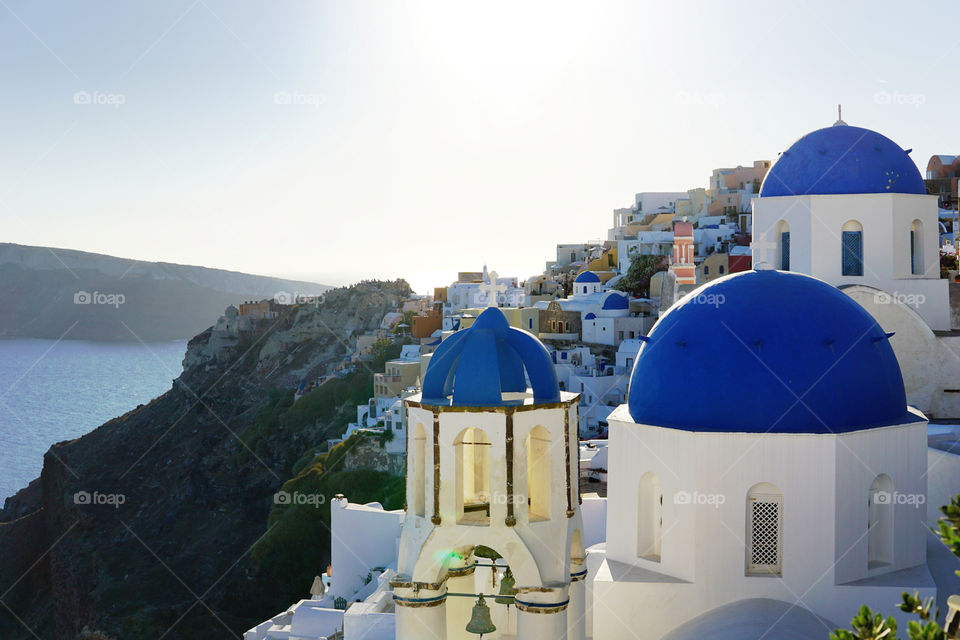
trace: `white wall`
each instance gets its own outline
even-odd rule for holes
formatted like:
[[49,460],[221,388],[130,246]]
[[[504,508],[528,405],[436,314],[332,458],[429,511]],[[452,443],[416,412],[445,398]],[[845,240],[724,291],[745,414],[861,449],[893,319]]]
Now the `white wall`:
[[884,331],[895,333],[889,341],[900,366],[908,402],[933,418],[949,418],[960,417],[960,394],[943,392],[945,388],[954,389],[960,387],[960,356],[949,346],[952,338],[940,337],[934,334],[920,315],[911,308],[874,288],[857,285],[845,288],[844,292],[866,309],[877,321]]
[[[778,221],[785,220],[790,227],[790,270],[811,275],[834,285],[862,284],[905,297],[933,330],[950,330],[950,317],[947,281],[939,279],[938,226],[936,196],[904,194],[854,194],[850,195],[823,195],[759,198],[753,201],[755,243],[764,232],[768,242],[779,244]],[[841,266],[841,233],[843,224],[854,219],[863,226],[864,276],[843,276]],[[924,236],[923,245],[924,274],[910,274],[909,231],[913,219],[922,220]],[[777,249],[754,248],[754,264],[763,261],[774,263]]]
[[[825,618],[845,621],[865,602],[889,609],[883,598],[898,599],[900,591],[917,589],[931,595],[932,581],[924,564],[925,544],[920,519],[898,510],[895,564],[869,573],[887,572],[886,588],[840,585],[838,581],[867,575],[865,544],[866,498],[875,473],[888,472],[905,491],[916,491],[922,486],[925,423],[873,430],[845,436],[692,432],[635,424],[623,405],[610,418],[606,560],[594,583],[595,639],[623,638],[626,629],[642,627],[654,639],[691,617],[732,601],[748,598],[773,598],[793,603],[801,593],[804,605]],[[761,482],[773,483],[783,494],[783,553],[781,577],[746,576],[746,498],[751,486]],[[661,561],[637,558],[638,501],[640,477],[649,470],[657,474],[663,491]],[[892,574],[888,572],[918,564],[913,571]],[[601,607],[612,609],[616,615],[602,615]],[[849,541],[856,531],[863,540]]]
[[[584,497],[581,506],[581,510],[584,526],[583,538],[584,546],[588,548],[606,541],[607,498],[599,497]],[[587,486],[583,488],[589,488],[589,484]]]
[[[349,598],[363,586],[363,580],[372,567],[392,565],[397,556],[397,547],[404,515],[403,511],[385,511],[381,508],[352,504],[343,499],[331,501],[331,561],[333,572],[330,593],[334,596]],[[318,574],[325,569],[317,567]]]

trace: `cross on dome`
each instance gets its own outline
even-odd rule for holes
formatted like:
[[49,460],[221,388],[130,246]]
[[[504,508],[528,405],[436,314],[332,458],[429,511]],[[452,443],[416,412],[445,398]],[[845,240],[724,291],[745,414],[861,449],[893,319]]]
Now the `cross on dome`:
[[753,241],[750,245],[751,251],[755,253],[754,261],[756,270],[762,270],[771,268],[768,258],[770,250],[775,249],[777,244],[768,240],[766,232],[762,232],[757,235],[758,239]]
[[842,115],[841,106],[842,105],[838,104],[838,117],[837,121],[832,125],[835,126],[847,126],[846,122],[842,120]]
[[495,307],[499,306],[498,302],[501,294],[506,292],[508,285],[498,282],[498,273],[495,271],[491,271],[487,274],[485,265],[485,271],[484,282],[478,286],[479,297],[479,301],[485,301],[486,307]]

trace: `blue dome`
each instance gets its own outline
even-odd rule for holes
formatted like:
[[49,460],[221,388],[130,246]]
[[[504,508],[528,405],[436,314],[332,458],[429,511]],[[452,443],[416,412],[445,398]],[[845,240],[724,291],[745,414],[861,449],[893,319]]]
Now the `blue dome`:
[[618,292],[610,292],[605,298],[602,305],[602,309],[607,310],[621,310],[629,308],[629,300],[626,295]]
[[596,314],[592,312],[588,312],[584,317],[584,320],[592,320],[597,318]]
[[510,327],[505,316],[499,309],[492,307],[482,312],[471,327],[458,331],[442,342],[432,355],[423,382],[422,401],[427,404],[449,404],[465,406],[498,406],[512,403],[503,400],[502,393],[523,392],[527,390],[526,377],[530,379],[535,403],[559,402],[560,398],[559,385],[550,355],[541,342],[530,333]]
[[915,164],[901,147],[881,134],[864,128],[842,125],[836,125],[814,131],[801,138],[779,157],[767,174],[760,190],[760,197],[818,194],[848,194],[881,193],[926,194],[925,184]]
[[591,271],[583,271],[575,278],[574,283],[600,283],[600,278],[596,274]]
[[686,295],[655,324],[637,356],[628,391],[629,410],[634,422],[694,431],[769,433],[836,433],[917,421],[915,415],[908,412],[901,370],[884,331],[867,311],[838,289],[810,276],[769,270],[740,272],[716,280]]

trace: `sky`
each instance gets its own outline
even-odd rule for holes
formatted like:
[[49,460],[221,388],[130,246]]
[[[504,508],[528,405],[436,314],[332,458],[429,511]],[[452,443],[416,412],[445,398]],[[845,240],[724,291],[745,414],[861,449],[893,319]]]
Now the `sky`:
[[774,158],[799,136],[836,121],[836,104],[842,103],[845,122],[879,131],[908,149],[922,170],[932,153],[960,154],[960,129],[956,122],[960,3],[950,2],[695,2],[673,1],[520,2],[239,0],[87,1],[0,1],[0,241],[84,250],[138,259],[192,264],[341,285],[367,278],[406,278],[421,294],[454,281],[457,272],[489,268],[525,279],[555,257],[555,244],[605,239],[614,208],[631,205],[634,193],[706,187],[711,170]]

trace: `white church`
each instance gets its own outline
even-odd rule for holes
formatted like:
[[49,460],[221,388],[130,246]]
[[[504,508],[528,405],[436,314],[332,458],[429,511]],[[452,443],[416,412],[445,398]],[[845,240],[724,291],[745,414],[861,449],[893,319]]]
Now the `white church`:
[[[408,418],[406,509],[393,512],[340,500],[332,507],[332,585],[325,596],[304,601],[247,633],[246,640],[343,639],[350,640],[556,639],[573,640],[825,639],[865,605],[907,622],[895,606],[904,591],[935,598],[944,613],[946,596],[960,592],[958,561],[928,530],[930,501],[960,491],[960,455],[930,453],[926,410],[945,406],[943,382],[924,387],[901,373],[930,366],[916,340],[932,339],[929,349],[950,348],[942,331],[949,329],[949,305],[936,263],[936,206],[919,189],[907,153],[879,134],[840,124],[802,138],[771,168],[754,209],[755,244],[755,269],[714,280],[681,299],[656,322],[635,359],[626,402],[609,415],[607,498],[581,497],[578,464],[578,395],[561,392],[547,350],[532,334],[510,327],[499,308],[486,309],[471,327],[448,336],[431,357],[421,394],[404,400]],[[331,604],[336,597],[357,601],[338,612]],[[372,580],[357,580],[368,569]]]
[[952,318],[947,279],[940,279],[937,195],[927,195],[924,182],[908,152],[878,132],[851,126],[839,119],[834,125],[806,134],[781,154],[765,178],[759,197],[753,201],[753,264],[770,263],[777,269],[809,274],[841,289],[868,310],[888,332],[896,334],[891,343],[901,365],[909,403],[935,418],[960,418],[960,339],[958,318]]

